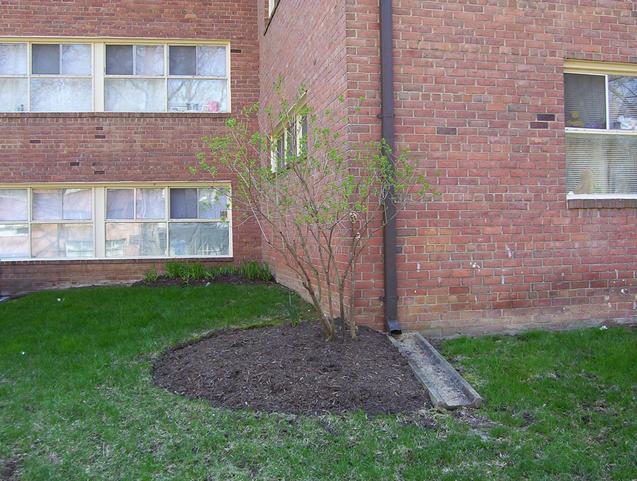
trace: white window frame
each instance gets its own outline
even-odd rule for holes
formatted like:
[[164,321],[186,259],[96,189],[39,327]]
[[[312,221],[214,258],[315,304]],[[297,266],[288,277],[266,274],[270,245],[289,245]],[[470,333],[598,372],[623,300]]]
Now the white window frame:
[[[25,79],[27,87],[27,96],[24,110],[8,111],[2,113],[31,113],[31,88],[32,80],[37,79],[78,79],[91,80],[92,84],[92,92],[95,92],[95,45],[90,42],[79,40],[62,41],[61,39],[56,39],[32,41],[25,39],[18,41],[5,40],[0,36],[0,43],[26,45],[26,52],[27,58],[26,64],[27,70],[25,74],[0,74],[0,78],[7,79]],[[91,74],[87,75],[82,75],[62,74],[62,67],[61,69],[62,58],[61,45],[86,45],[90,46],[91,52]],[[32,73],[33,69],[32,60],[32,50],[34,45],[50,45],[53,44],[60,46],[60,74],[36,74]],[[90,111],[95,111],[95,97],[93,93],[93,97]],[[53,112],[55,111],[37,111],[34,113],[40,113]]]
[[[284,171],[288,167],[285,161],[288,152],[289,134],[288,125],[279,125],[275,132],[270,138],[271,151],[270,153],[271,169],[273,173]],[[300,155],[302,147],[302,126],[304,115],[296,114],[294,117],[294,127],[296,146],[296,150],[295,155]],[[279,161],[278,154],[278,141],[283,137],[283,157],[282,162]]]
[[[628,76],[637,77],[637,65],[582,61],[574,60],[566,60],[564,68],[564,74],[576,74],[594,76],[601,76],[605,78],[606,125],[606,129],[595,129],[564,126],[566,135],[570,133],[575,133],[591,135],[605,135],[628,136],[637,137],[637,130],[624,130],[610,129],[610,112],[609,91],[608,84],[610,75]],[[637,199],[637,194],[577,194],[571,191],[567,193],[567,200],[591,199],[595,200],[604,199]]]
[[272,17],[273,14],[279,2],[279,0],[268,0],[268,17]]
[[[105,112],[105,79],[110,78],[130,78],[135,79],[156,78],[165,78],[164,87],[165,93],[164,110],[160,111],[142,112],[148,114],[162,113],[181,114],[206,114],[215,113],[226,114],[232,112],[231,69],[231,45],[229,41],[180,39],[110,38],[70,37],[0,37],[0,43],[13,44],[27,44],[27,75],[0,75],[1,78],[27,78],[27,103],[24,111],[3,111],[3,113],[31,113],[31,78],[89,78],[88,76],[32,74],[32,44],[76,44],[91,45],[92,57],[92,67],[91,71],[93,99],[92,112]],[[168,110],[168,79],[201,80],[226,80],[226,109],[218,112],[198,111],[174,111]],[[106,45],[160,45],[164,47],[164,75],[160,77],[149,76],[111,75],[106,76]],[[225,77],[211,76],[174,76],[169,74],[169,46],[220,46],[226,48],[226,73]],[[116,111],[122,113],[141,113],[136,111]],[[61,111],[49,111],[49,113],[58,113]]]
[[[26,221],[0,221],[1,225],[28,225],[29,238],[28,243],[29,258],[0,258],[0,265],[4,262],[35,262],[59,261],[70,262],[100,260],[116,261],[121,260],[159,260],[182,259],[233,259],[233,227],[231,197],[231,185],[228,180],[210,183],[98,183],[90,184],[84,183],[42,184],[0,184],[0,189],[27,190],[27,203],[28,213]],[[93,224],[93,257],[62,257],[50,258],[32,257],[32,227],[36,224]],[[143,222],[166,224],[166,255],[160,256],[132,256],[106,257],[106,223],[145,223]],[[170,255],[170,224],[193,223],[216,223],[219,222],[228,222],[228,255]],[[39,221],[33,220],[32,211],[33,190],[41,190],[70,189],[92,189],[92,220],[51,220]],[[154,189],[165,189],[165,215],[163,219],[107,219],[106,210],[106,193],[108,189]],[[217,219],[170,219],[170,189],[183,189],[185,188],[208,189],[223,189],[228,191],[228,208],[225,220]]]

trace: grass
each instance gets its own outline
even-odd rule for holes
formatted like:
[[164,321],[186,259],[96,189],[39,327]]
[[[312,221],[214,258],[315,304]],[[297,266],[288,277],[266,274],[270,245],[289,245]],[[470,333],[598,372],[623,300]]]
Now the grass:
[[[207,269],[202,263],[196,263],[170,262],[165,265],[165,277],[172,279],[179,279],[185,283],[189,283],[191,281],[212,280],[220,276],[229,275],[237,275],[242,276],[248,280],[269,282],[273,280],[273,276],[268,265],[266,263],[254,261],[248,261],[240,265],[214,266]],[[153,282],[159,278],[159,274],[154,266],[145,275],[146,282]]]
[[637,330],[620,329],[533,333],[515,337],[492,337],[446,341],[443,350],[487,399],[486,407],[470,415],[457,416],[431,411],[418,415],[369,418],[362,413],[316,418],[214,409],[204,402],[188,400],[152,386],[150,375],[151,359],[170,345],[209,330],[232,325],[244,326],[287,322],[289,312],[308,309],[297,297],[274,285],[241,285],[213,284],[208,287],[172,288],[97,288],[38,293],[0,305],[0,480],[8,463],[18,465],[20,480],[335,480],[505,480],[629,480],[637,478]]

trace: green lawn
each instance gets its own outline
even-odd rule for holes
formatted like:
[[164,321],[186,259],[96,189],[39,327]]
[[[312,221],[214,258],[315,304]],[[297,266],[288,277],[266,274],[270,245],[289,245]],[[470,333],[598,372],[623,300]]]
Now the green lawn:
[[460,480],[497,479],[570,480],[637,479],[637,330],[618,329],[526,334],[522,336],[447,341],[442,349],[486,399],[486,407],[462,417],[431,411],[420,415],[368,418],[363,413],[315,418],[213,409],[204,402],[184,399],[152,386],[150,374],[151,359],[171,344],[219,327],[284,322],[289,314],[305,308],[286,291],[275,286],[214,285],[198,288],[94,288],[39,293],[0,305],[0,480],[8,475],[7,464],[19,465],[20,480],[281,480]]

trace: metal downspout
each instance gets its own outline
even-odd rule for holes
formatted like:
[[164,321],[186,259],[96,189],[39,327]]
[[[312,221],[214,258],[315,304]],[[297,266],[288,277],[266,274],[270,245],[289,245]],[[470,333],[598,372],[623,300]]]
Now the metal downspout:
[[[394,121],[395,117],[394,108],[393,73],[393,25],[392,0],[380,0],[380,29],[381,51],[381,69],[380,73],[381,85],[381,113],[382,137],[391,150],[390,161],[393,165],[396,148],[395,142]],[[396,263],[397,252],[396,237],[396,209],[393,190],[388,192],[384,200],[385,216],[385,226],[383,231],[384,243],[383,255],[384,263],[384,300],[385,328],[391,334],[400,334],[402,330],[398,318],[397,270]]]

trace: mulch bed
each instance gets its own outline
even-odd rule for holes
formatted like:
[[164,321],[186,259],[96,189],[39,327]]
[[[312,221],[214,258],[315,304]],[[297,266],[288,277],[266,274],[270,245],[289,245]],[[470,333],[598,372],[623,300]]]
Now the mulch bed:
[[154,364],[153,377],[156,384],[171,391],[188,397],[209,400],[214,407],[314,415],[362,410],[372,415],[417,411],[430,406],[426,392],[403,357],[382,333],[360,327],[358,340],[341,340],[326,342],[318,324],[307,322],[297,327],[285,326],[240,330],[222,330],[194,343],[178,346],[162,355]]
[[178,286],[182,287],[193,286],[206,286],[215,283],[226,283],[246,285],[265,284],[271,284],[272,282],[257,280],[251,280],[241,275],[235,274],[224,274],[210,279],[194,280],[184,281],[178,278],[170,278],[166,276],[161,276],[152,281],[142,280],[135,282],[130,286],[135,287],[165,287]]

